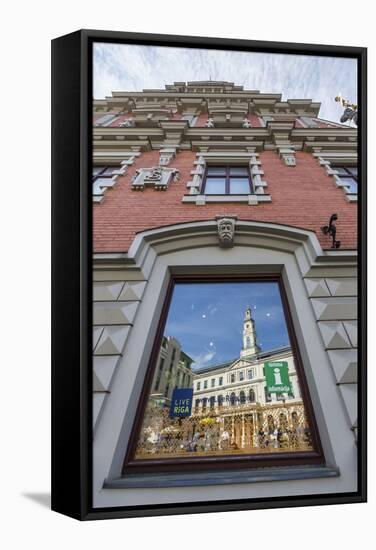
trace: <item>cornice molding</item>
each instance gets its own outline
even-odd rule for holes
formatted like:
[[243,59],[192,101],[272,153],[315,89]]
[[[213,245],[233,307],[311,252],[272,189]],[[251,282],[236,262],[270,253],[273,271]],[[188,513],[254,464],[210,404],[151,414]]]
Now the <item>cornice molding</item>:
[[[356,276],[357,270],[357,250],[323,250],[314,231],[296,227],[264,222],[258,222],[238,219],[236,223],[236,233],[233,246],[269,248],[290,254],[294,254],[303,276],[310,277],[325,276],[329,277],[336,276],[339,266],[342,271],[342,276]],[[109,269],[128,269],[141,272],[143,277],[147,279],[152,268],[156,255],[210,246],[218,247],[218,234],[217,220],[213,220],[176,224],[157,228],[137,233],[128,252],[106,253],[98,253],[93,256],[94,269],[104,270]],[[224,254],[230,251],[224,250]]]

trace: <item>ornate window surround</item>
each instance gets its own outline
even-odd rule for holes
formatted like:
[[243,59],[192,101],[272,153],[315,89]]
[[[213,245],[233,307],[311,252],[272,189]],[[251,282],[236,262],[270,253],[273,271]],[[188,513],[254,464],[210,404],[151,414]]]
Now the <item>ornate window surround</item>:
[[[192,179],[187,184],[189,193],[183,196],[182,203],[192,203],[198,206],[202,206],[208,203],[218,203],[239,202],[251,205],[257,205],[262,202],[271,202],[271,195],[264,193],[268,183],[262,179],[264,172],[261,167],[261,163],[258,153],[253,152],[226,152],[222,151],[214,152],[201,151],[196,153],[195,168],[191,171]],[[253,187],[253,193],[248,195],[206,195],[201,193],[206,166],[222,164],[231,165],[249,165]]]
[[[247,192],[242,194],[249,195],[252,191],[252,180],[250,172],[250,168],[248,164],[244,166],[239,167],[244,170],[241,174],[237,174],[233,175],[231,172],[231,168],[239,168],[237,165],[236,167],[225,165],[213,165],[213,168],[217,169],[217,172],[213,173],[209,173],[212,166],[208,165],[203,177],[203,188],[204,194],[214,194],[207,192],[207,186],[213,178],[215,179],[220,178],[225,180],[225,190],[224,195],[232,195],[237,194],[232,192],[231,182],[232,178],[240,178],[242,182],[245,182],[248,186]],[[218,169],[223,171],[222,173],[218,173]]]
[[94,152],[93,165],[109,165],[116,164],[117,167],[120,163],[120,169],[113,171],[112,178],[107,178],[109,183],[100,186],[101,193],[93,194],[93,203],[100,203],[103,201],[105,192],[109,189],[113,188],[117,182],[118,178],[126,174],[129,166],[133,164],[135,160],[141,153],[138,151],[115,153]]
[[328,176],[330,176],[334,178],[335,185],[342,188],[344,192],[346,200],[350,202],[357,202],[359,194],[350,192],[348,187],[344,184],[343,180],[339,177],[338,172],[332,168],[332,165],[357,166],[357,152],[314,152],[313,156],[317,158],[320,165],[325,167]]

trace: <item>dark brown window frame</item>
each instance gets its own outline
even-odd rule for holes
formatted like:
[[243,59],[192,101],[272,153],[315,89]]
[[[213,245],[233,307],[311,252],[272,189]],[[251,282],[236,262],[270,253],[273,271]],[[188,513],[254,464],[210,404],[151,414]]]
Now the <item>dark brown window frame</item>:
[[[231,275],[171,275],[159,322],[145,378],[129,438],[122,469],[122,476],[137,473],[148,473],[207,470],[225,470],[237,468],[249,468],[294,466],[313,465],[324,465],[325,461],[317,424],[294,328],[286,292],[283,283],[281,275],[260,274],[243,276]],[[161,459],[134,459],[134,457],[152,382],[156,363],[161,344],[175,284],[184,283],[211,283],[227,282],[274,282],[278,283],[281,299],[284,314],[302,397],[310,430],[313,451],[298,451],[282,453],[261,453],[250,455],[233,455],[165,458]]]
[[[218,177],[225,178],[225,193],[210,193],[210,195],[231,196],[246,196],[253,193],[253,185],[250,170],[248,165],[242,164],[206,164],[203,180],[201,193],[205,195],[206,193],[206,188],[207,180],[213,179]],[[231,177],[235,177],[239,179],[247,180],[249,188],[249,193],[230,193],[230,183]],[[247,171],[247,175],[230,176],[230,168],[245,168]],[[223,168],[225,171],[225,175],[220,175],[208,174],[208,171],[212,168]]]

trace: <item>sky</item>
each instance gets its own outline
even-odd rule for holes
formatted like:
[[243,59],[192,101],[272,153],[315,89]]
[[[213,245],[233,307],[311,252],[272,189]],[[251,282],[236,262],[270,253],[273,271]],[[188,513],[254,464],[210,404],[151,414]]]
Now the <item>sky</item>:
[[165,85],[178,81],[213,80],[230,81],[247,89],[258,90],[265,93],[282,93],[282,100],[293,99],[310,99],[321,103],[320,118],[338,122],[343,110],[333,99],[339,93],[352,102],[357,103],[357,71],[355,59],[343,58],[293,55],[181,48],[142,46],[103,43],[94,43],[93,79],[94,97],[100,99],[111,95],[112,91],[140,91],[146,88],[164,89]]
[[278,284],[274,282],[228,282],[224,283],[177,283],[174,288],[173,294],[164,332],[164,336],[173,336],[180,342],[183,351],[195,360],[194,369],[225,362],[239,357],[242,344],[243,321],[246,308],[249,304],[252,310],[252,316],[255,321],[259,346],[265,351],[289,345],[289,339],[282,306]]

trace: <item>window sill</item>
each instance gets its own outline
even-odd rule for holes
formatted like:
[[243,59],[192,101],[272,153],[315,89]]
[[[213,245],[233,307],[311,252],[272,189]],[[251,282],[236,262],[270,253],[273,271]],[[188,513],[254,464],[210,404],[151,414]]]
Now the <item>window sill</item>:
[[261,468],[259,469],[221,471],[191,472],[180,473],[130,474],[120,478],[105,481],[103,488],[108,489],[156,488],[167,487],[165,488],[188,486],[223,485],[246,483],[285,481],[302,480],[320,478],[339,477],[339,469],[335,467],[319,466],[305,466],[300,467]]
[[182,199],[182,203],[193,203],[197,205],[204,205],[207,203],[245,203],[251,205],[257,205],[262,202],[271,202],[271,196],[267,194],[251,194],[249,195],[184,195]]

